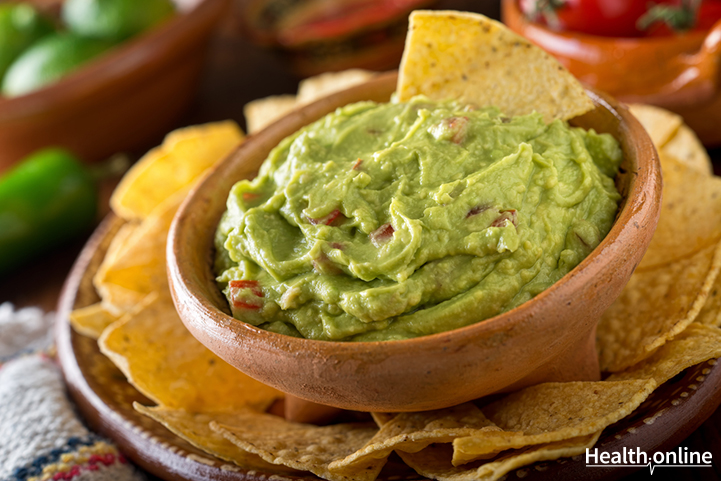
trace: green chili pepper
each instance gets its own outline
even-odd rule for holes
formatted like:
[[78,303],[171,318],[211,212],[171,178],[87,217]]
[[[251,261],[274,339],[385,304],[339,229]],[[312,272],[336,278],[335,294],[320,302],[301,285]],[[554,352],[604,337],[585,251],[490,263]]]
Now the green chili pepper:
[[74,155],[60,149],[45,149],[31,155],[0,178],[0,275],[5,273],[32,257],[53,255],[52,248],[88,230],[95,221],[97,202],[95,182],[92,176]]

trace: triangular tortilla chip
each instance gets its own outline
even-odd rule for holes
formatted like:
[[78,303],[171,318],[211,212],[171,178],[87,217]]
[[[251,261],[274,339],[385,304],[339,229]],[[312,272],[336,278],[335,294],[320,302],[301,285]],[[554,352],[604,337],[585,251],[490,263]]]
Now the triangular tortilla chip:
[[616,373],[608,377],[607,381],[613,381],[633,379],[653,379],[660,385],[672,378],[684,370],[699,363],[721,356],[721,328],[696,323],[692,323],[680,334],[657,350],[652,356],[622,372]]
[[484,415],[503,431],[484,431],[468,437],[459,437],[453,441],[454,450],[452,464],[459,465],[508,449],[519,449],[529,446],[561,441],[598,432],[628,415],[644,401],[658,384],[652,379],[610,382],[574,382],[538,384],[513,393],[483,408]]
[[[554,460],[563,457],[570,457],[578,455],[593,447],[600,436],[601,431],[592,434],[551,443],[528,447],[507,452],[489,461],[477,461],[473,463],[456,467],[451,464],[452,449],[449,445],[443,444],[435,445],[414,454],[399,452],[400,457],[420,475],[439,481],[493,481],[501,478],[507,473],[513,470],[536,462]],[[518,473],[518,478],[523,477]]]
[[721,267],[721,244],[704,248],[692,256],[653,269],[637,270],[633,275],[619,297],[603,315],[597,329],[597,346],[602,370],[612,372],[621,371],[650,356],[655,350],[687,328],[696,318],[704,305]]
[[243,139],[243,133],[233,121],[223,121],[178,129],[169,133],[166,137],[162,145],[151,150],[133,166],[123,178],[111,196],[110,204],[114,213],[127,220],[140,220],[146,217],[169,196],[195,182],[204,171],[222,159],[236,147]]
[[106,329],[99,340],[100,349],[125,375],[130,383],[146,396],[157,403],[169,408],[184,409],[190,412],[231,412],[238,409],[249,408],[263,411],[283,394],[247,376],[225,362],[196,340],[185,327],[179,317],[171,300],[151,293],[142,309],[121,319]]
[[405,101],[416,95],[422,94],[434,100],[455,99],[482,107],[497,106],[504,115],[515,116],[539,112],[547,123],[555,119],[567,119],[575,117],[593,109],[593,104],[581,85],[556,59],[500,23],[478,14],[447,11],[419,11],[411,13],[409,32],[399,74],[397,92],[399,101]]
[[682,124],[683,120],[679,115],[659,107],[643,104],[630,104],[629,109],[646,130],[655,146],[659,150],[671,139]]
[[[183,409],[171,409],[160,406],[146,407],[136,402],[132,405],[136,410],[162,424],[172,432],[207,453],[224,460],[233,462],[242,468],[267,471],[271,471],[277,474],[301,474],[296,470],[264,462],[259,456],[243,450],[232,443],[220,434],[210,429],[209,423],[213,421],[224,423],[233,424],[238,417],[238,413],[191,413]],[[246,413],[242,409],[240,413]]]
[[234,444],[245,451],[258,455],[265,461],[301,470],[309,471],[329,481],[371,481],[375,479],[386,461],[385,459],[370,459],[366,464],[341,472],[328,470],[328,466],[334,461],[339,460],[358,450],[372,438],[377,431],[377,427],[371,423],[338,424],[323,426],[289,422],[282,418],[268,414],[252,413],[245,414],[238,412],[233,425],[216,422],[210,422],[211,429],[223,435]]

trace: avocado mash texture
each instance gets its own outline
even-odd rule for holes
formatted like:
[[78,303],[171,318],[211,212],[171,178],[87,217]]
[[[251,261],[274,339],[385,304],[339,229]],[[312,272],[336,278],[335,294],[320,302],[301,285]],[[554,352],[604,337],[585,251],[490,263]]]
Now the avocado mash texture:
[[420,96],[405,103],[357,103],[343,107],[285,139],[271,152],[254,181],[240,180],[232,189],[216,235],[216,274],[236,318],[274,332],[320,340],[367,341],[405,339],[449,330],[472,324],[516,307],[552,285],[588,255],[611,229],[620,197],[613,180],[622,159],[620,147],[611,136],[569,127],[563,120],[545,124],[539,114],[508,118],[493,108],[478,109],[453,102],[436,103]]

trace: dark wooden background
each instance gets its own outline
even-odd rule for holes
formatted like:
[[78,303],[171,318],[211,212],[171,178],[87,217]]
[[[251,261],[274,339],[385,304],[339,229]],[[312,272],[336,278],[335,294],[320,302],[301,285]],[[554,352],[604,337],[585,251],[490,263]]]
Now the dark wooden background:
[[[233,15],[227,15],[219,26],[211,46],[203,79],[193,107],[178,123],[178,127],[192,124],[225,119],[234,119],[244,126],[242,108],[248,101],[265,96],[287,93],[295,93],[299,79],[290,72],[283,57],[274,52],[257,47],[244,38],[240,21],[241,3],[233,3]],[[7,301],[13,302],[17,307],[30,306],[40,306],[46,310],[54,310],[62,284],[75,258],[84,244],[86,237],[52,251],[0,279],[0,303]],[[711,451],[716,459],[721,459],[721,408],[698,429],[681,444],[691,451]],[[440,0],[437,7],[480,12],[494,18],[499,18],[498,0]],[[678,468],[671,471],[656,471],[656,478],[670,475],[679,480],[721,480],[721,470],[715,461],[713,469]],[[100,187],[99,219],[109,211],[107,200],[117,182],[118,178],[105,181]],[[717,174],[721,174],[721,149],[710,151]],[[642,470],[627,478],[644,479],[650,476],[648,470]],[[136,158],[143,152],[135,152],[130,155]],[[159,144],[163,140],[159,137],[153,145]]]

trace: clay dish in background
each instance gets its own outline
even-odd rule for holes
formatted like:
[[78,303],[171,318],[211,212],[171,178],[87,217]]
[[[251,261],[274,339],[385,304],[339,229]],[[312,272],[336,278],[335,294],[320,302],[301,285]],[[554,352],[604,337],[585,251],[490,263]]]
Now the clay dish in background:
[[618,218],[605,240],[568,275],[530,301],[509,312],[457,330],[401,341],[345,343],[300,339],[266,331],[230,317],[227,302],[215,284],[212,268],[214,234],[232,185],[240,179],[253,177],[270,150],[289,134],[340,106],[360,100],[387,101],[396,87],[396,74],[385,74],[363,85],[338,93],[297,110],[247,140],[225,160],[194,190],[179,210],[170,231],[168,245],[168,273],[174,300],[182,321],[199,341],[232,365],[251,376],[292,395],[316,403],[363,411],[417,411],[446,407],[494,393],[547,381],[593,380],[600,378],[595,345],[596,324],[604,310],[616,299],[642,257],[654,232],[660,210],[661,180],[657,154],[645,130],[626,109],[604,94],[589,92],[597,108],[572,123],[612,134],[621,142],[625,158],[616,183],[623,196]]
[[191,0],[183,2],[176,16],[156,28],[120,45],[60,80],[35,92],[12,98],[0,97],[0,173],[28,154],[45,146],[59,146],[67,148],[83,159],[90,162],[106,158],[114,153],[144,147],[170,129],[189,105],[198,85],[208,42],[214,26],[228,4],[228,0]]
[[622,101],[653,104],[673,111],[683,116],[685,121],[696,133],[706,146],[721,145],[721,130],[717,127],[721,119],[721,20],[708,31],[694,31],[683,34],[653,37],[626,38],[597,36],[569,31],[557,32],[526,19],[518,7],[517,0],[502,0],[502,19],[507,26],[553,55],[575,76],[582,82],[596,89],[604,91]]

